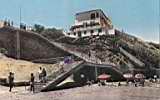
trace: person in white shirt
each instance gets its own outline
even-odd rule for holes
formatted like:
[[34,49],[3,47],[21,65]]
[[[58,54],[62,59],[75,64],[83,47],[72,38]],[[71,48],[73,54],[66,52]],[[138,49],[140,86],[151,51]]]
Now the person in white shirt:
[[38,72],[40,83],[42,80],[42,67],[40,67]]

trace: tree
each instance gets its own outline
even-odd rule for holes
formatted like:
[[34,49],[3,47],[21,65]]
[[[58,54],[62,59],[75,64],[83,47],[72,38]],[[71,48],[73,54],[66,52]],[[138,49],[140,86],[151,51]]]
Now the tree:
[[41,36],[42,35],[47,38],[51,40],[57,39],[58,38],[62,36],[64,36],[64,35],[62,30],[59,30],[55,28],[49,28],[45,29],[45,30],[41,32]]
[[45,27],[41,25],[37,24],[34,25],[34,30],[32,31],[39,33],[40,33],[45,30]]
[[8,53],[8,51],[4,48],[0,48],[0,53],[7,55]]

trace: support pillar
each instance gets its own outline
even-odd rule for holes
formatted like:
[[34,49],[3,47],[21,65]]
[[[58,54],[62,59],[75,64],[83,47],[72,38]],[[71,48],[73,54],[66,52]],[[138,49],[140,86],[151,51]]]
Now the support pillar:
[[98,73],[96,65],[95,68],[95,81],[97,81]]

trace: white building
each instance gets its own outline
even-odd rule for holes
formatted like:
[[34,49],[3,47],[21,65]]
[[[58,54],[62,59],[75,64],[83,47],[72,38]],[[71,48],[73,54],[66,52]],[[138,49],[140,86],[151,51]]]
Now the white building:
[[95,35],[114,34],[114,31],[112,23],[110,19],[104,14],[102,10],[98,9],[96,10],[94,10],[82,12],[76,14],[75,17],[75,24],[71,26],[70,30],[71,31],[67,33],[64,35],[75,38],[90,36]]
[[26,26],[26,30],[29,31],[33,31],[34,29],[34,27],[32,26]]
[[0,20],[0,28],[4,27],[5,25],[5,21]]

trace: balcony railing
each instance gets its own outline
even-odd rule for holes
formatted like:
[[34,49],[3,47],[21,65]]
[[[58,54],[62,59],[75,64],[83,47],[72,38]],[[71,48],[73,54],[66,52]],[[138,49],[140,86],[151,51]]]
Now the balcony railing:
[[101,25],[97,25],[95,26],[91,26],[78,28],[74,29],[73,32],[82,31],[92,30],[96,29],[103,28]]

